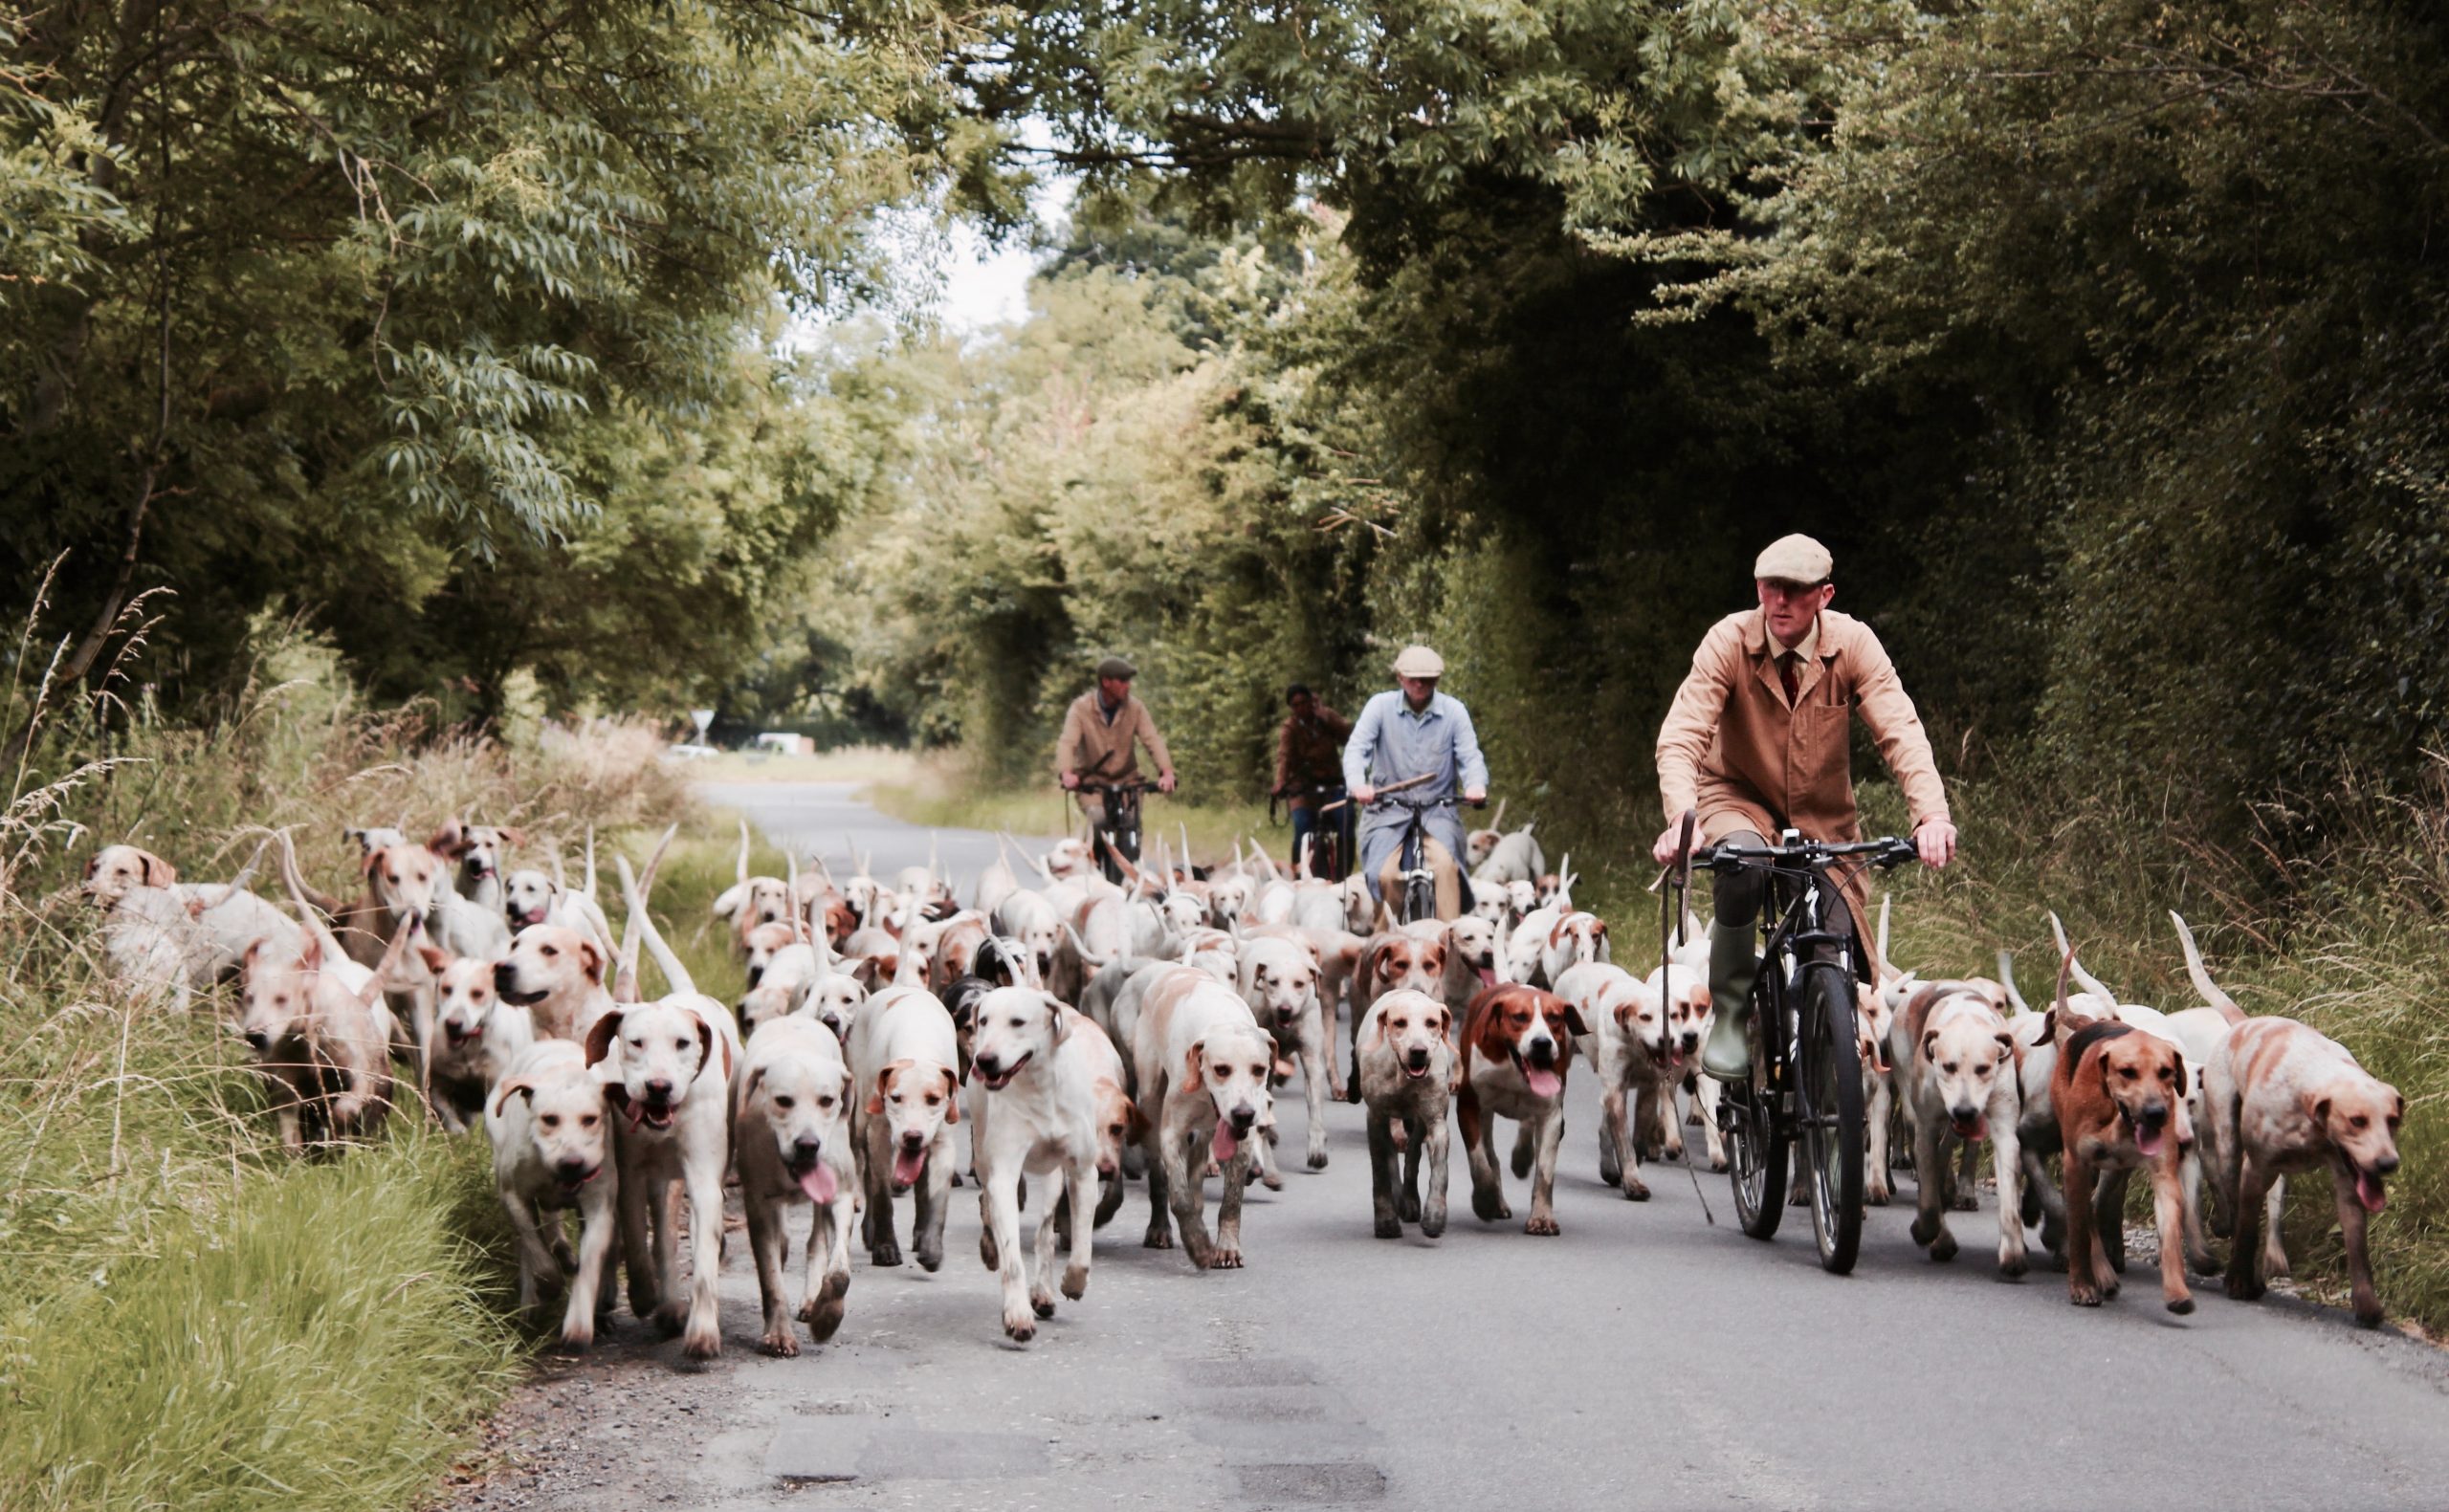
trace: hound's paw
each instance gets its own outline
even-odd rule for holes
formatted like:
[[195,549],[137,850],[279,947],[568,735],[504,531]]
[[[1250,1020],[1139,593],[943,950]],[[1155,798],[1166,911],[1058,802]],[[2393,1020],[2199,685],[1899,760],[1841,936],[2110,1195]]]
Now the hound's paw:
[[1239,1248],[1218,1245],[1211,1250],[1205,1268],[1212,1269],[1238,1269],[1243,1267],[1243,1259]]
[[1329,1153],[1324,1148],[1311,1150],[1307,1156],[1307,1166],[1311,1171],[1324,1170],[1329,1164]]
[[2069,1286],[2069,1301],[2072,1305],[2086,1307],[2096,1307],[2102,1304],[2103,1298],[2098,1288],[2077,1284]]
[[1056,1310],[1056,1302],[1052,1294],[1032,1292],[1030,1300],[1031,1308],[1039,1319],[1048,1319],[1052,1317]]
[[785,1358],[798,1356],[799,1348],[795,1329],[786,1325],[767,1331],[761,1337],[761,1348],[767,1354]]
[[916,1253],[916,1262],[923,1271],[933,1273],[940,1269],[943,1260],[943,1252],[939,1244],[919,1246]]
[[2259,1301],[2266,1292],[2266,1285],[2259,1279],[2240,1277],[2232,1273],[2225,1280],[2223,1290],[2228,1299],[2242,1302]]
[[1710,1168],[1713,1173],[1725,1173],[1729,1169],[1729,1162],[1727,1157],[1723,1152],[1712,1154],[1710,1158]]
[[1953,1196],[1949,1205],[1952,1211],[1972,1213],[1979,1211],[1977,1196],[1969,1193],[1959,1193]]
[[871,1264],[880,1267],[894,1267],[902,1264],[903,1256],[897,1242],[890,1242],[874,1246],[871,1252]]
[[1067,1266],[1061,1284],[1062,1295],[1070,1300],[1078,1301],[1084,1297],[1089,1284],[1089,1268],[1084,1265]]
[[1434,1239],[1442,1236],[1446,1226],[1446,1213],[1442,1204],[1429,1210],[1420,1221],[1420,1232],[1423,1238]]
[[1516,1179],[1527,1179],[1531,1172],[1536,1151],[1527,1143],[1518,1142],[1511,1154],[1510,1163],[1512,1173]]
[[2384,1309],[2376,1302],[2368,1308],[2360,1306],[2355,1309],[2354,1316],[2358,1325],[2367,1328],[2375,1328],[2383,1322],[2385,1315]]
[[720,1341],[718,1327],[710,1320],[701,1327],[693,1326],[683,1338],[682,1351],[687,1358],[697,1361],[713,1360],[719,1354]]
[[1918,1213],[1908,1231],[1911,1238],[1917,1245],[1928,1247],[1942,1230],[1941,1222],[1936,1213],[1924,1210]]
[[656,1294],[651,1289],[633,1289],[629,1292],[629,1305],[632,1317],[642,1323],[651,1323],[657,1319],[661,1304]]
[[1505,1203],[1500,1193],[1491,1188],[1474,1188],[1472,1205],[1475,1216],[1484,1221],[1499,1221],[1511,1216],[1510,1207]]
[[1886,1207],[1891,1199],[1891,1194],[1886,1185],[1866,1185],[1864,1198],[1866,1205],[1874,1207]]
[[1004,1318],[1004,1326],[1007,1336],[1015,1342],[1025,1344],[1033,1340],[1036,1330],[1035,1319],[1028,1313],[1007,1311]]
[[2195,1302],[2190,1294],[2181,1294],[2165,1299],[2164,1304],[2171,1313],[2181,1316],[2191,1314],[2195,1309]]
[[1648,1201],[1652,1192],[1639,1176],[1628,1173],[1624,1176],[1622,1186],[1623,1194],[1628,1201]]
[[667,1337],[681,1332],[688,1321],[688,1307],[685,1301],[674,1301],[663,1304],[655,1309],[651,1316],[652,1324]]
[[1173,1248],[1174,1242],[1170,1230],[1162,1228],[1150,1228],[1143,1237],[1143,1247],[1160,1250]]
[[1419,1222],[1421,1217],[1422,1207],[1418,1194],[1411,1190],[1399,1188],[1394,1200],[1395,1216],[1406,1222]]
[[2219,1275],[2222,1268],[2215,1257],[2207,1250],[2188,1252],[2187,1259],[2189,1267],[2196,1278],[2211,1278]]
[[1621,1186],[1622,1173],[1620,1162],[1610,1156],[1602,1156],[1600,1165],[1600,1177],[1602,1183],[1609,1186]]
[[582,1352],[591,1349],[594,1334],[593,1320],[589,1318],[563,1328],[560,1342],[561,1348],[565,1351]]
[[803,1307],[801,1317],[809,1328],[813,1339],[820,1344],[832,1338],[845,1319],[846,1307],[842,1293],[847,1291],[848,1277],[843,1277],[843,1286],[837,1289],[828,1282],[826,1295],[819,1300]]
[[1929,1248],[1930,1259],[1935,1262],[1948,1262],[1953,1260],[1958,1253],[1958,1243],[1947,1229],[1942,1226]]
[[1254,1179],[1271,1192],[1281,1192],[1284,1188],[1283,1178],[1279,1172],[1254,1165],[1245,1179],[1246,1188]]
[[2021,1248],[2008,1249],[2003,1246],[1998,1260],[1998,1271],[2003,1278],[2019,1279],[2027,1273],[2028,1265],[2026,1254]]
[[963,1184],[963,1175],[957,1171],[949,1177],[949,1185],[954,1188],[960,1188]]
[[1374,1232],[1375,1237],[1383,1239],[1401,1238],[1403,1231],[1402,1223],[1397,1216],[1390,1212],[1380,1214],[1375,1217]]
[[1529,1235],[1550,1237],[1561,1235],[1558,1224],[1554,1216],[1535,1214],[1526,1221],[1524,1232]]

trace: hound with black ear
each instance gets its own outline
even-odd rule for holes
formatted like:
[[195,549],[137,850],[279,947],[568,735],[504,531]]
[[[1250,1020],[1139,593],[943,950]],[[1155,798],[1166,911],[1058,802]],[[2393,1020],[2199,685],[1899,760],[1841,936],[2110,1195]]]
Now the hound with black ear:
[[1247,940],[1240,953],[1237,986],[1255,1021],[1269,1032],[1280,1051],[1290,1050],[1298,1061],[1304,1080],[1308,1123],[1306,1163],[1311,1170],[1324,1169],[1328,1163],[1325,1108],[1329,1094],[1339,1100],[1346,1095],[1340,1074],[1329,1046],[1327,1023],[1318,990],[1319,972],[1312,953],[1301,946],[1281,938],[1256,937]]
[[957,1084],[960,1057],[956,1026],[943,1003],[923,988],[900,985],[876,993],[852,1023],[847,1055],[856,1085],[852,1135],[865,1194],[864,1237],[873,1264],[889,1267],[902,1262],[894,1214],[895,1196],[916,1190],[915,1248],[918,1265],[930,1273],[941,1267],[949,1189],[955,1172],[953,1126],[960,1122]]
[[[981,1179],[982,1260],[1000,1274],[1004,1332],[1018,1342],[1033,1339],[1036,1319],[1053,1316],[1056,1307],[1052,1268],[1058,1212],[1068,1199],[1070,1248],[1062,1282],[1063,1295],[1076,1301],[1085,1295],[1091,1267],[1100,1147],[1100,1097],[1082,1061],[1065,1062],[1060,1049],[1073,1033],[1095,1033],[1090,1021],[1037,988],[1003,987],[988,992],[977,1005],[971,1134],[975,1167]],[[1021,1246],[1019,1193],[1025,1175],[1037,1186],[1043,1206],[1035,1242],[1034,1280],[1027,1273]]]
[[799,1352],[784,1283],[787,1212],[802,1201],[813,1207],[802,1304],[797,1315],[819,1344],[830,1338],[841,1325],[849,1282],[850,1226],[858,1205],[849,1113],[854,1087],[839,1045],[830,1031],[805,1019],[785,1017],[761,1024],[746,1041],[734,1120],[735,1157],[762,1303],[763,1349],[787,1357]]
[[[1446,1227],[1449,1135],[1448,1105],[1458,1079],[1450,1010],[1442,1002],[1415,990],[1399,990],[1383,995],[1365,1014],[1359,1040],[1358,1076],[1366,1116],[1371,1161],[1375,1236],[1383,1238],[1401,1238],[1402,1222],[1417,1221],[1424,1238],[1439,1238]],[[1425,1194],[1420,1187],[1420,1166],[1425,1152],[1430,1172]],[[1398,1125],[1403,1133],[1399,1173],[1396,1134]]]
[[[1262,1127],[1272,1106],[1268,1086],[1275,1049],[1234,991],[1191,968],[1176,967],[1145,991],[1133,1048],[1140,1107],[1157,1109],[1146,1137],[1151,1215],[1144,1244],[1151,1248],[1169,1248],[1178,1225],[1186,1256],[1201,1269],[1241,1267],[1240,1218],[1253,1142],[1265,1137]],[[1210,1155],[1222,1166],[1223,1188],[1216,1235],[1210,1238],[1203,1217],[1203,1172]]]
[[2003,1276],[2021,1276],[2028,1267],[2017,1183],[2021,1159],[2017,1132],[2020,1116],[2017,1042],[2006,1022],[1981,994],[1943,982],[1915,992],[1890,1027],[1890,1058],[1904,1077],[1907,1113],[1913,1131],[1918,1194],[1912,1237],[1938,1262],[1953,1259],[1957,1246],[1947,1225],[1944,1177],[1951,1153],[1949,1141],[1991,1141],[1998,1196],[1998,1267]]
[[[555,1286],[569,1282],[560,1336],[565,1348],[586,1348],[592,1342],[599,1301],[607,1296],[616,1218],[618,1177],[610,1148],[610,1129],[603,1084],[588,1074],[583,1049],[565,1041],[545,1041],[523,1049],[485,1106],[484,1120],[492,1150],[496,1189],[517,1238],[520,1309],[532,1314],[541,1301],[548,1276]],[[560,1216],[573,1207],[581,1216],[581,1240],[573,1261]]]
[[[611,1061],[603,1074],[614,1113],[623,1251],[632,1312],[667,1330],[682,1329],[684,1354],[700,1361],[719,1353],[718,1279],[723,1220],[722,1183],[728,1158],[731,1088],[740,1050],[732,1016],[720,1003],[696,992],[689,974],[661,939],[625,858],[616,858],[630,916],[673,991],[660,1000],[615,1006],[597,1018],[585,1038],[589,1066]],[[684,1296],[677,1268],[676,1197],[688,1200],[692,1279]]]

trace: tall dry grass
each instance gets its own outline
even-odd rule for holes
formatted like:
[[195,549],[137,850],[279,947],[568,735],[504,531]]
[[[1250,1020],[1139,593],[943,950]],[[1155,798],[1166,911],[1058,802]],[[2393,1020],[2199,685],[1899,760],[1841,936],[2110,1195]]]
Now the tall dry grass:
[[589,822],[605,831],[662,824],[687,806],[651,730],[616,725],[549,733],[520,750],[429,731],[418,713],[361,708],[329,657],[294,643],[267,657],[261,682],[210,728],[167,727],[108,677],[99,697],[62,698],[22,644],[9,712],[36,715],[0,821],[0,1506],[364,1507],[406,1504],[430,1486],[468,1427],[510,1378],[522,1343],[504,1320],[503,1242],[481,1139],[446,1140],[402,1116],[369,1145],[304,1161],[281,1153],[218,994],[188,1014],[129,1006],[99,956],[95,912],[74,891],[79,866],[99,844],[126,840],[167,857],[190,882],[228,878],[253,850],[254,825],[295,825],[310,872],[328,891],[350,892],[348,824],[404,822],[414,834],[452,815],[523,826],[573,846]]

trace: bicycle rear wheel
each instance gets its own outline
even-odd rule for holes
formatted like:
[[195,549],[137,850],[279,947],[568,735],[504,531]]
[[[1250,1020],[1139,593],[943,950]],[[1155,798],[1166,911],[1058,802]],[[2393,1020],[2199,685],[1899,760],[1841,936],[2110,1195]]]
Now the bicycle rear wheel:
[[1807,969],[1798,1066],[1800,1122],[1813,1224],[1823,1268],[1834,1274],[1847,1274],[1857,1260],[1862,1223],[1864,1152],[1864,1100],[1853,997],[1839,967],[1818,962]]
[[1780,1225],[1786,1203],[1789,1157],[1788,1139],[1776,1115],[1776,1089],[1784,1085],[1781,1019],[1774,994],[1765,980],[1755,987],[1753,1016],[1756,1041],[1752,1082],[1728,1085],[1721,1093],[1720,1113],[1737,1217],[1743,1233],[1758,1240],[1772,1239]]

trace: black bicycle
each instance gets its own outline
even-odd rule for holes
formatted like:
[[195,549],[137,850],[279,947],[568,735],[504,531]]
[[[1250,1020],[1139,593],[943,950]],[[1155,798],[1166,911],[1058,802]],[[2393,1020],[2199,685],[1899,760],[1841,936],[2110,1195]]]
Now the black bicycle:
[[1719,1106],[1738,1218],[1744,1234],[1765,1241],[1776,1233],[1786,1202],[1790,1146],[1800,1140],[1812,1219],[1822,1268],[1839,1275],[1849,1273],[1858,1256],[1863,1212],[1864,1106],[1857,1030],[1853,938],[1829,928],[1830,909],[1844,907],[1840,864],[1886,868],[1918,859],[1911,842],[1889,838],[1843,844],[1807,841],[1789,828],[1773,847],[1713,846],[1688,851],[1689,864],[1722,874],[1754,869],[1769,875],[1769,901],[1762,910],[1764,968],[1754,985],[1753,1080],[1725,1086]]
[[1398,922],[1405,924],[1436,918],[1435,875],[1428,862],[1426,814],[1456,805],[1455,796],[1419,800],[1399,796],[1403,790],[1430,781],[1434,775],[1425,775],[1378,788],[1372,806],[1385,805],[1409,811],[1397,853],[1401,890],[1397,909]]
[[[1306,836],[1308,875],[1315,879],[1339,883],[1353,871],[1356,858],[1354,806],[1341,781],[1294,784],[1273,795],[1279,797],[1303,796],[1313,822]],[[1296,844],[1295,863],[1303,861]]]
[[1117,855],[1136,866],[1141,852],[1141,795],[1153,785],[1140,778],[1119,782],[1083,778],[1078,787],[1081,792],[1101,795],[1104,819],[1092,824],[1091,844],[1107,879],[1120,886],[1126,879]]

